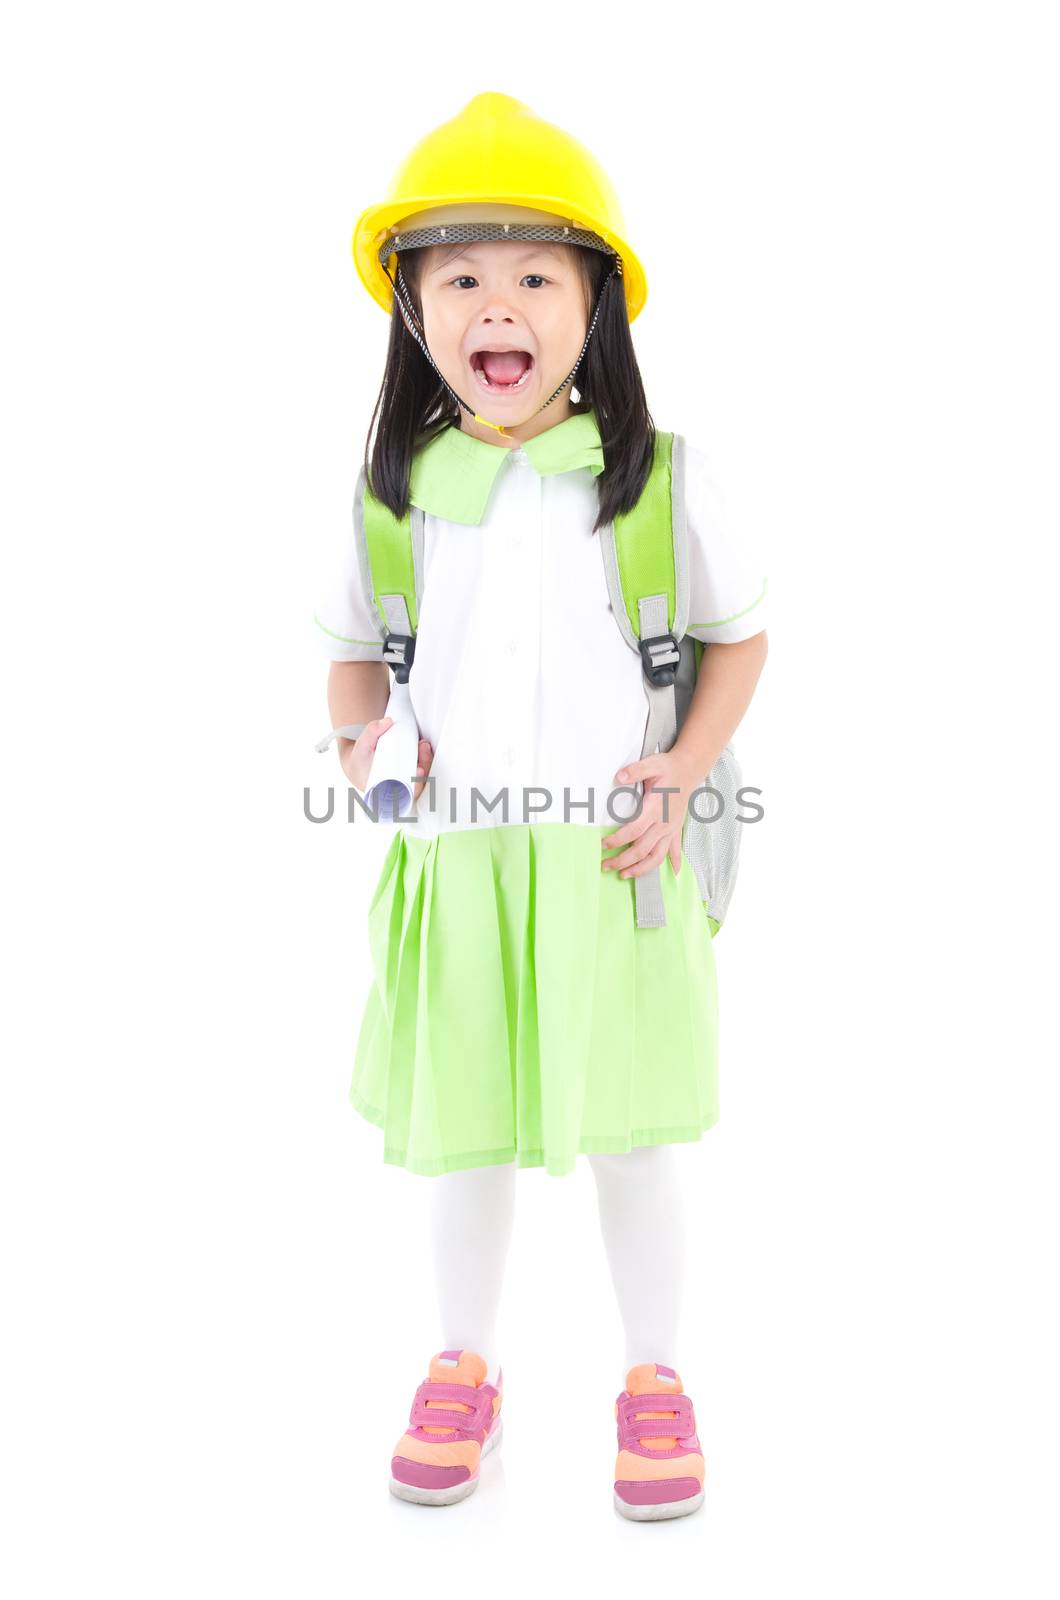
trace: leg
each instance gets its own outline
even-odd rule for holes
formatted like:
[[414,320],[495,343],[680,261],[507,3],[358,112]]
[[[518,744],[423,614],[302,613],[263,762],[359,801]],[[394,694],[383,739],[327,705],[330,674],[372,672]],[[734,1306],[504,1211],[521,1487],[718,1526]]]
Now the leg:
[[620,1154],[588,1154],[596,1182],[601,1228],[625,1333],[627,1368],[650,1361],[677,1368],[676,1347],[683,1283],[685,1235],[683,1197],[672,1145],[639,1146]]
[[471,1349],[482,1355],[488,1364],[487,1381],[496,1382],[498,1367],[495,1330],[505,1265],[514,1217],[517,1167],[515,1161],[431,1176],[431,1237],[442,1333],[441,1349]]

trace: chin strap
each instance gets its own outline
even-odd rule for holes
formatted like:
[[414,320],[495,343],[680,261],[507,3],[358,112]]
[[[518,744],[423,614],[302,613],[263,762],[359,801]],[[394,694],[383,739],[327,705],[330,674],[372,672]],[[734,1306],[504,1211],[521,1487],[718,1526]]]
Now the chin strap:
[[[387,263],[383,261],[382,266],[394,289],[395,301],[399,306],[405,325],[422,350],[444,386],[457,402],[476,422],[507,437],[513,437],[507,431],[506,426],[490,422],[483,418],[451,388],[434,361],[427,346],[424,332],[411,301],[402,269],[398,263],[396,282],[391,276]],[[569,375],[539,409],[543,410],[557,398],[572,381],[581,363],[598,318],[604,292],[612,277],[621,272],[621,259],[616,255],[610,272],[603,282],[581,351]]]
[[483,426],[494,430],[506,437],[509,437],[505,426],[489,422],[476,413],[473,413],[474,420]]

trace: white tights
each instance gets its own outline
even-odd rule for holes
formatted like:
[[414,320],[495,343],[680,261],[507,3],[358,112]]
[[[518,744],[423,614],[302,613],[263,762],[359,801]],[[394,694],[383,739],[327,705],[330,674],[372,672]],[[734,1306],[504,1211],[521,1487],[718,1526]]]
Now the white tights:
[[[676,1368],[677,1331],[683,1287],[685,1234],[683,1202],[672,1145],[638,1146],[626,1153],[587,1155],[595,1179],[602,1235],[625,1333],[627,1366],[654,1361]],[[488,1382],[497,1376],[496,1325],[504,1271],[514,1218],[517,1166],[511,1162],[430,1177],[432,1249],[441,1321],[441,1349],[471,1348],[483,1355],[488,1365]]]

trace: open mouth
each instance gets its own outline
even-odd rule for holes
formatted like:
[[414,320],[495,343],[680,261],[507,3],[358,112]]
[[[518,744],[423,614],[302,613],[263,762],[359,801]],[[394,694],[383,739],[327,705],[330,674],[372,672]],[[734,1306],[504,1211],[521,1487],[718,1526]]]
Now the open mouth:
[[495,393],[513,393],[525,386],[534,365],[533,357],[527,351],[507,349],[503,350],[479,350],[472,353],[470,363],[472,370],[483,387]]

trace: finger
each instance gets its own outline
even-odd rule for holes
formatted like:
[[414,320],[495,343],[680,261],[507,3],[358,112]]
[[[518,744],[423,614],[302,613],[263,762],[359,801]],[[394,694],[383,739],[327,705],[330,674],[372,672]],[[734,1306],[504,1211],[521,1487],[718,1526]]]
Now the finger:
[[604,837],[602,842],[606,844],[623,844],[636,838],[648,827],[666,820],[663,816],[663,805],[664,797],[647,791],[640,798],[636,814],[620,824]]
[[669,855],[675,876],[679,874],[682,866],[683,854],[680,835],[675,835],[669,851]]
[[609,834],[602,837],[601,842],[603,846],[610,847],[623,845],[636,836],[631,824],[627,823],[619,827]]
[[637,815],[631,818],[602,839],[602,843],[609,847],[613,845],[623,845],[641,836],[645,830],[655,825],[665,825],[672,821],[673,807],[669,819],[663,815],[665,797],[646,793],[642,799]]
[[639,877],[659,866],[666,857],[668,852],[668,846],[664,840],[627,869],[620,872],[619,876],[624,879],[630,877]]
[[644,861],[661,845],[664,851],[668,842],[668,834],[660,835],[660,830],[656,827],[647,829],[622,852],[620,856],[614,858],[615,866],[621,876],[628,876],[628,870],[634,865]]
[[615,775],[615,781],[622,784],[631,784],[641,780],[647,774],[657,773],[660,769],[660,758],[657,754],[626,763]]
[[639,838],[644,831],[652,825],[653,817],[641,814],[602,838],[602,845],[609,848],[627,845]]

